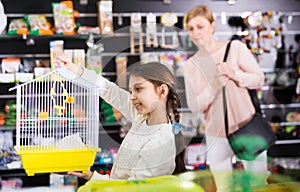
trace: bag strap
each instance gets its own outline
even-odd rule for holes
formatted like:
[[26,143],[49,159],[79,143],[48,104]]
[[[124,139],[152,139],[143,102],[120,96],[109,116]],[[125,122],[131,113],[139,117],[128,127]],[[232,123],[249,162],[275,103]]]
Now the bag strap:
[[[255,89],[248,89],[248,92],[250,96],[252,103],[255,109],[256,113],[262,114],[259,100],[257,96],[257,93]],[[225,125],[225,129],[226,137],[228,137],[228,129],[229,131],[228,124],[228,120],[227,105],[226,101],[225,86],[222,87],[223,101],[224,117]],[[223,62],[226,62],[227,60],[228,55],[231,43],[231,41],[229,41],[226,48],[225,54],[223,60]]]
[[[225,87],[224,85],[222,89],[223,97],[223,103],[224,115],[225,127],[226,135],[228,138],[228,118],[227,109],[226,96],[225,91]],[[227,60],[228,54],[230,49],[231,43],[231,42],[230,40],[227,44],[224,57],[223,60],[223,62],[226,62]]]
[[258,114],[262,115],[262,113],[260,105],[260,100],[258,99],[257,92],[255,89],[248,89],[248,92],[250,96],[252,102],[255,109],[256,113],[260,113]]

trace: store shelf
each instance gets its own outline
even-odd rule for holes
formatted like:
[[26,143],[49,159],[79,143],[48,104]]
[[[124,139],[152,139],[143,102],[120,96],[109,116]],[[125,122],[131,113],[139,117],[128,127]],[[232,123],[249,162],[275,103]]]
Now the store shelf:
[[[80,39],[86,40],[89,38],[89,34],[85,34],[65,35],[58,34],[48,35],[42,35],[38,36],[34,35],[14,35],[0,34],[0,39],[3,40],[26,40],[30,38],[31,38],[35,40],[54,40],[58,39],[73,40],[82,40]],[[127,32],[117,32],[110,34],[94,34],[93,32],[93,38],[96,39],[104,38],[123,37],[130,37],[130,35],[129,31]],[[188,35],[187,32],[183,31],[177,33],[181,36],[186,36]],[[171,32],[165,32],[164,35],[169,36],[171,36],[175,33]],[[163,35],[159,32],[156,34],[159,36]],[[146,37],[146,35],[147,34],[143,33],[143,36]]]
[[101,123],[103,127],[108,127],[115,126],[119,126],[121,125],[117,122],[103,122]]
[[281,122],[277,123],[272,123],[272,125],[277,126],[300,126],[300,122]]
[[24,169],[22,168],[17,168],[13,169],[7,168],[0,168],[0,173],[1,177],[14,177],[23,176],[27,176],[27,174],[26,174]]
[[2,95],[1,93],[0,98],[1,99],[12,99],[16,98],[16,95],[14,94],[4,94]]
[[[29,35],[0,35],[0,39],[3,40],[26,40],[30,38],[30,39],[39,40],[55,40],[59,39],[66,40],[87,40],[89,36],[90,35],[65,35],[56,34],[52,35],[43,35],[39,36]],[[96,39],[99,39],[104,37],[104,35],[96,35],[96,34],[92,36]]]
[[[285,16],[300,16],[300,12],[298,11],[281,11],[277,13]],[[114,12],[113,15],[113,17],[129,17],[133,14],[130,12]],[[9,17],[24,17],[29,14],[21,13],[7,13],[6,16]],[[83,13],[79,13],[79,17],[96,17],[99,15],[96,13],[85,13],[81,12]],[[246,13],[244,12],[226,12],[226,16],[240,16],[242,15]],[[183,12],[171,12],[173,13],[180,17],[184,16],[187,13]],[[51,13],[38,13],[44,15],[47,17],[53,17],[53,14]],[[149,12],[139,12],[142,17],[146,17],[148,13]],[[223,12],[214,12],[214,15],[217,17],[221,16]],[[155,15],[158,16],[165,14],[165,12],[155,12]]]
[[[0,54],[0,58],[14,57],[23,58],[50,58],[50,54]],[[102,55],[104,57],[113,57],[117,55],[121,54],[125,56],[139,56],[142,54],[138,53],[122,52],[103,52]],[[192,51],[181,51],[187,54],[191,54],[195,52]],[[169,50],[163,50],[166,52],[171,51]]]
[[277,145],[290,144],[300,144],[300,137],[299,139],[287,140],[278,140],[274,143]]
[[16,127],[14,126],[0,126],[0,131],[11,131],[16,130]]
[[16,57],[19,58],[50,58],[50,54],[0,54],[0,58]]
[[279,108],[283,109],[290,108],[298,108],[300,107],[300,103],[291,103],[289,104],[263,104],[261,105],[261,109],[274,109]]
[[[24,36],[20,35],[0,35],[1,47],[6,49],[1,49],[0,59],[10,57],[17,57],[23,59],[33,60],[38,59],[48,59],[50,58],[48,41],[55,40],[65,40],[65,49],[87,49],[86,42],[90,35],[56,35],[36,36],[28,35]],[[129,12],[113,12],[115,31],[113,35],[105,35],[93,34],[95,42],[104,38],[108,38],[108,42],[104,40],[105,50],[102,55],[104,59],[109,61],[107,66],[102,73],[103,76],[111,78],[113,81],[116,74],[113,58],[120,53],[128,57],[128,61],[135,60],[140,57],[140,53],[131,54],[128,49],[119,52],[111,46],[119,46],[114,41],[110,41],[109,37],[117,41],[121,40],[129,44],[130,33],[126,31],[124,32],[118,29],[124,29],[129,31],[129,27],[124,25],[129,24],[132,13],[122,7],[118,10]],[[43,185],[39,182],[40,177],[45,178],[45,185],[49,185],[49,175],[45,174],[34,177],[28,177],[23,169],[0,170],[1,177],[24,177],[32,180],[35,185]],[[277,153],[277,148],[284,148],[283,152],[290,151],[292,155],[299,155],[299,150],[300,140],[282,140],[276,141],[273,152]],[[119,137],[120,129],[121,125],[117,122],[106,123],[101,121],[102,126],[99,130],[99,135],[103,136],[109,134]],[[25,13],[7,13],[8,22],[15,18],[23,18],[32,12],[19,7],[26,7],[25,4],[30,6],[30,2],[24,3],[20,1],[20,5],[13,5],[15,9],[10,8],[11,12],[22,12],[23,9]],[[74,18],[82,25],[97,24],[98,12],[91,13],[79,13],[79,18]],[[240,16],[243,14],[242,9],[233,8],[231,12],[225,11],[214,12],[217,23],[226,15],[227,19],[231,16]],[[300,107],[300,104],[265,104],[260,107],[266,110],[278,109],[295,108]],[[87,12],[96,10],[94,0],[86,5],[81,5],[77,6],[79,2],[74,2],[75,8],[79,11]],[[225,39],[234,35],[238,31],[227,29],[229,30],[216,31],[215,35]],[[49,1],[44,1],[47,8],[36,10],[34,13],[39,11],[48,18],[53,22],[53,15],[50,11]],[[294,17],[293,23],[297,23],[300,12],[287,11],[289,12],[275,12],[284,16],[284,20],[291,16]],[[197,135],[186,138],[192,143],[200,143],[204,141],[204,135]],[[4,101],[7,99],[13,99],[17,98],[14,94],[10,95],[11,92],[3,92],[3,95],[0,94],[0,98]],[[277,126],[299,126],[300,122],[282,122],[273,124]],[[164,10],[169,10],[168,6],[163,6],[156,9],[154,4],[154,10],[159,10],[162,12],[155,12],[157,18],[165,14]],[[186,12],[174,12],[179,17],[176,26],[183,26],[183,18]],[[295,30],[287,30],[283,31],[282,35],[291,35],[287,38],[300,33],[297,29]],[[181,38],[182,42],[187,43],[182,40],[188,37],[187,31],[179,30],[178,34]],[[144,21],[148,13],[144,7],[139,10]],[[3,126],[0,130],[15,131],[16,127],[7,127]],[[271,89],[280,91],[281,87],[266,87],[262,90],[267,91]],[[112,166],[98,163],[94,163],[92,169],[105,166]],[[178,111],[184,113],[192,113],[188,108],[183,108]],[[31,39],[35,41],[35,45],[30,45],[26,43]],[[114,2],[114,8],[118,7],[118,2]],[[122,19],[122,25],[117,22]],[[186,52],[186,54],[192,54],[195,52]],[[254,10],[256,9],[252,6],[248,7]],[[175,8],[175,10],[182,10],[182,8]],[[176,3],[170,7],[176,7]],[[157,36],[161,36],[160,30]],[[145,52],[149,50],[145,46]],[[179,93],[185,93],[181,89]],[[145,38],[145,31],[142,36]],[[288,29],[292,29],[288,24]],[[6,85],[2,85],[1,89]],[[45,187],[44,190],[48,191]],[[189,4],[193,4],[191,1]]]
[[289,87],[280,86],[266,85],[264,86],[263,86],[261,90],[263,91],[278,90],[285,90]]

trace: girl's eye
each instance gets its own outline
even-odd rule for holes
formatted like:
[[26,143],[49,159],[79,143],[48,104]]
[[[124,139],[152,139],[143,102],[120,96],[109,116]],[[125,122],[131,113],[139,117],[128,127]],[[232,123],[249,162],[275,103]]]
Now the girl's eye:
[[136,93],[141,92],[142,88],[136,87],[134,88],[129,90],[129,92],[131,95],[134,91]]
[[194,28],[190,27],[189,26],[188,31],[193,31],[193,29]]

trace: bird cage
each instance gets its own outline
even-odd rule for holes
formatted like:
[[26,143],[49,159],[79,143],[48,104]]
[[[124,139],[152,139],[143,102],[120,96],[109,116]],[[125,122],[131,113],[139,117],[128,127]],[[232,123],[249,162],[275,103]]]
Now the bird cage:
[[85,173],[89,171],[91,165],[93,165],[96,154],[100,149],[98,148],[99,112],[99,89],[93,84],[83,80],[76,75],[64,69],[57,69],[45,75],[23,84],[12,88],[17,90],[17,105],[16,144],[15,148],[21,159],[23,167],[29,176],[39,173],[78,171]]

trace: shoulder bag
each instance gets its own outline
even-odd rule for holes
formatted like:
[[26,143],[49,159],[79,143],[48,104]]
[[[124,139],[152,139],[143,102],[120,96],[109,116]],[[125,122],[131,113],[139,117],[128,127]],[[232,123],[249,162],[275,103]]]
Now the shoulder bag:
[[[238,158],[242,160],[246,160],[250,161],[255,159],[259,154],[266,150],[270,147],[275,143],[276,139],[275,133],[274,133],[266,120],[262,115],[260,107],[259,100],[257,97],[256,90],[252,90],[248,89],[251,99],[256,111],[252,118],[248,123],[241,127],[236,131],[228,135],[228,115],[226,100],[225,89],[224,85],[222,89],[223,93],[223,102],[225,126],[226,135],[229,143],[234,153]],[[223,61],[226,62],[231,43],[231,40],[227,45]]]

